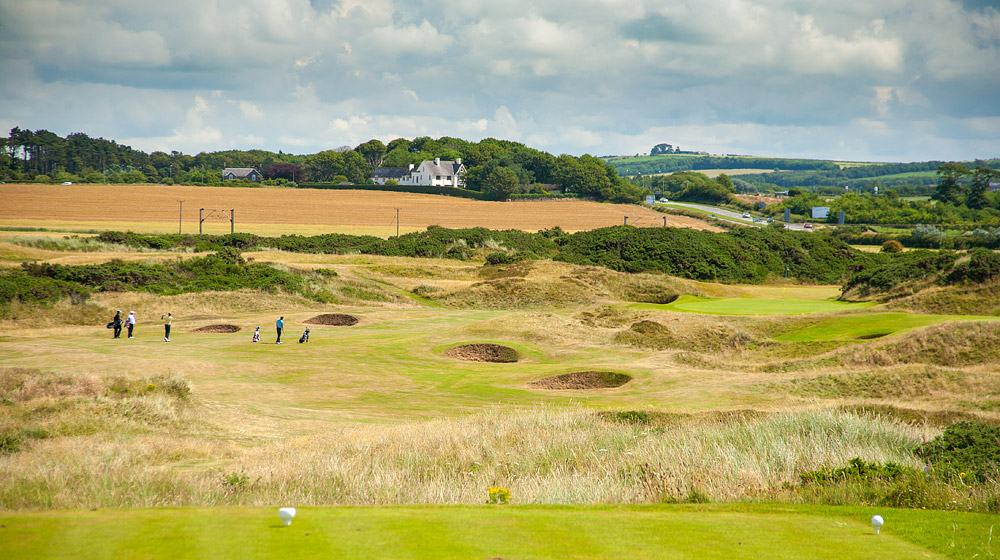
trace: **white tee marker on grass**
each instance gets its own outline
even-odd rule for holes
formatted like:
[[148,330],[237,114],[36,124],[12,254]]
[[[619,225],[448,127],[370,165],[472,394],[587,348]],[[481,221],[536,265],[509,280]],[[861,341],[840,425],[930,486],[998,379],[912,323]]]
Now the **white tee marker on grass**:
[[296,509],[293,507],[284,507],[279,509],[278,513],[280,518],[283,520],[285,526],[291,525],[292,520],[296,514]]

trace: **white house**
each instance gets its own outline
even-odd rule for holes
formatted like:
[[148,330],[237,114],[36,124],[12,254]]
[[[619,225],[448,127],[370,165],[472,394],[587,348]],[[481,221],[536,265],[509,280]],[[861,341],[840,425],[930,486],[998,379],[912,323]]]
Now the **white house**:
[[225,168],[223,171],[223,180],[226,181],[237,180],[242,179],[257,183],[259,183],[262,178],[259,172],[253,168]]
[[462,187],[461,176],[467,171],[460,158],[453,161],[441,161],[439,157],[432,161],[426,159],[418,166],[411,165],[407,168],[382,168],[376,171],[372,179],[377,184],[385,184],[385,180],[394,179],[401,185]]

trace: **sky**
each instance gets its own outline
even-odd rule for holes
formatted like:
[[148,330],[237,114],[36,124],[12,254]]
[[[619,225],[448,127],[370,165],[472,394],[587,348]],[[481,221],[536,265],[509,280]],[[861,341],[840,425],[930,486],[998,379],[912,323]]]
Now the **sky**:
[[231,149],[260,149],[308,154],[378,139],[452,136],[474,141],[489,137],[518,141],[553,154],[620,155],[646,153],[658,142],[710,153],[864,161],[965,160],[1000,156],[1000,0],[754,0],[437,0],[0,0],[0,128],[46,129],[62,136],[78,131],[145,150],[190,153]]

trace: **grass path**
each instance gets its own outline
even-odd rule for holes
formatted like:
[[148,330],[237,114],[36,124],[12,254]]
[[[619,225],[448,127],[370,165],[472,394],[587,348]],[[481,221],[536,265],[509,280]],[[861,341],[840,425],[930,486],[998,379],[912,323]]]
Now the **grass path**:
[[723,505],[676,505],[672,506],[590,506],[582,507],[514,506],[445,507],[435,506],[300,508],[292,526],[282,527],[275,508],[168,508],[152,510],[124,510],[0,513],[0,545],[6,558],[355,558],[833,558],[948,558],[991,557],[990,536],[995,516],[907,510],[878,510],[887,523],[878,537],[867,522],[873,511],[869,508],[836,508],[813,506]]

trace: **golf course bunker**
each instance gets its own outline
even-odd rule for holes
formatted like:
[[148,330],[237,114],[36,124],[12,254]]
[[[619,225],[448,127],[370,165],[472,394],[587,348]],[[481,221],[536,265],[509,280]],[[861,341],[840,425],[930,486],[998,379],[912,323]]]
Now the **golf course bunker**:
[[862,335],[855,337],[855,340],[869,340],[881,338],[893,334],[890,332],[884,332],[880,333],[874,333],[870,334]]
[[235,333],[241,330],[239,326],[228,324],[218,324],[216,325],[209,325],[192,330],[191,332],[198,333]]
[[486,343],[476,343],[474,344],[467,344],[451,348],[445,351],[444,354],[451,358],[468,361],[498,363],[510,363],[519,362],[520,356],[517,351],[512,348],[498,344]]
[[359,319],[357,317],[347,314],[328,313],[319,315],[305,321],[303,321],[307,324],[338,326],[352,326],[358,323]]
[[631,381],[632,377],[626,374],[607,371],[592,370],[594,371],[582,371],[546,377],[530,383],[532,387],[550,390],[581,390],[611,388],[619,387]]

